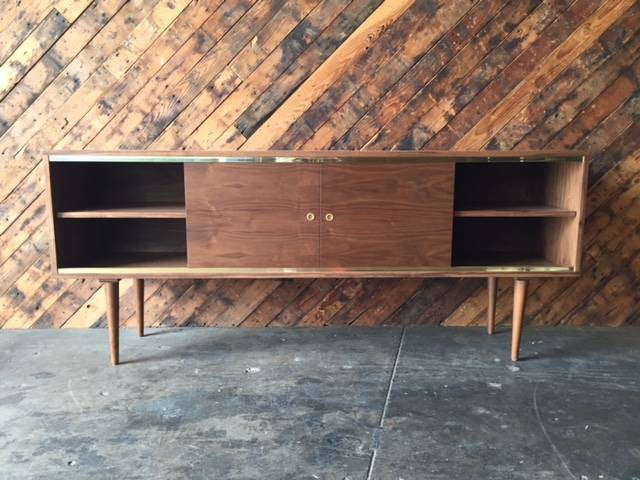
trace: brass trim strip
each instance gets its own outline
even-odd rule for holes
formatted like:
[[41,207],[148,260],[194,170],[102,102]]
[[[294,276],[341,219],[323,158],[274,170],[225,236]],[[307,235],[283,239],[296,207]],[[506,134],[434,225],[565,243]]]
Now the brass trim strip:
[[492,266],[464,267],[399,268],[261,268],[227,268],[205,267],[150,267],[140,266],[138,267],[71,267],[59,268],[57,273],[64,275],[123,274],[129,274],[140,272],[169,275],[190,275],[195,277],[199,275],[210,276],[237,276],[263,278],[272,275],[280,277],[288,275],[330,276],[353,275],[388,275],[393,276],[429,274],[445,274],[522,273],[574,273],[573,267],[555,266],[510,266],[506,267]]
[[283,156],[205,156],[199,155],[191,156],[187,155],[183,156],[159,155],[158,156],[117,154],[112,155],[90,154],[50,154],[50,162],[98,162],[131,163],[135,162],[146,163],[214,163],[237,164],[347,164],[376,163],[408,163],[412,164],[453,162],[462,163],[512,163],[535,162],[558,162],[565,161],[578,162],[582,161],[582,156],[552,156],[548,155],[532,156],[521,156],[514,152],[513,156],[469,156],[425,155],[424,157],[396,155],[390,151],[388,156],[355,157],[321,156],[315,157]]

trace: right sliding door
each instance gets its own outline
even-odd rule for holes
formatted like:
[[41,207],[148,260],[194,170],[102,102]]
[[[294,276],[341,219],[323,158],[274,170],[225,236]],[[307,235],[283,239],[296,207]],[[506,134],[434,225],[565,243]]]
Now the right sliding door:
[[322,164],[320,260],[323,268],[358,268],[447,267],[451,265],[454,173],[454,163],[388,163]]

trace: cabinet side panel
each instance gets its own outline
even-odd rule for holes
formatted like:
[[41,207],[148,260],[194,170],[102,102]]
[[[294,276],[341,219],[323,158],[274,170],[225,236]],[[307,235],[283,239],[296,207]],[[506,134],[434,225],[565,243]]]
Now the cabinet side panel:
[[[449,267],[451,263],[453,207],[454,163],[411,164],[390,162],[376,165],[323,165],[322,176],[322,219],[321,254],[322,266],[333,268]],[[325,218],[328,214],[332,216],[330,222]]]
[[549,202],[552,206],[564,208],[576,212],[575,217],[568,219],[561,219],[550,220],[545,233],[545,249],[547,257],[555,264],[569,266],[576,271],[580,271],[582,230],[584,222],[584,205],[586,193],[587,169],[587,162],[584,160],[580,162],[559,162],[549,165],[550,171],[546,187],[546,195]]
[[577,230],[575,265],[574,271],[580,272],[582,268],[583,235],[586,216],[587,198],[589,175],[589,157],[584,156],[581,163],[581,176],[578,180],[580,184],[579,202],[576,216],[578,225]]
[[49,242],[50,260],[51,268],[54,273],[57,273],[58,266],[57,257],[57,248],[55,228],[55,215],[53,199],[53,190],[51,168],[51,164],[48,157],[45,165],[46,185],[46,197],[47,219],[47,227],[49,235]]
[[270,267],[291,268],[318,267],[319,235],[319,209],[320,167],[316,165],[274,164],[220,164],[185,164],[188,266],[193,267],[259,268]]

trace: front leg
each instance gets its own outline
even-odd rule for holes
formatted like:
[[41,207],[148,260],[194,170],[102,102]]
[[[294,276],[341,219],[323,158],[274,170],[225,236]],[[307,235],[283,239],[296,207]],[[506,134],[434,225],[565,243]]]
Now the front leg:
[[138,336],[144,336],[144,279],[134,279],[135,294],[136,312],[136,319]]
[[118,365],[119,361],[119,279],[109,279],[107,280],[100,280],[104,285],[106,297],[106,304],[108,327],[108,331],[111,354],[111,360],[113,365]]
[[487,320],[487,334],[492,335],[494,331],[495,321],[496,295],[497,293],[497,277],[488,277],[487,285],[488,289],[488,297]]
[[514,301],[512,327],[512,340],[511,357],[512,361],[517,361],[519,357],[519,351],[520,347],[522,326],[524,315],[528,281],[523,279],[515,279],[514,284]]

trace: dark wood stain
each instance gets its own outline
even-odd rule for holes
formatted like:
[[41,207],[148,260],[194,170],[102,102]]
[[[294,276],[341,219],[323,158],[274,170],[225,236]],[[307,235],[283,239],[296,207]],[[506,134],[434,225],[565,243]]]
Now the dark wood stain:
[[[185,166],[187,197],[186,201],[187,211],[188,265],[194,267],[313,267],[318,265],[320,218],[320,166],[310,165],[220,165],[190,164]],[[306,219],[309,214],[314,216],[311,220]]]
[[[322,206],[321,266],[326,267],[390,267],[449,266],[451,261],[451,245],[454,165],[450,163],[423,165],[322,165]],[[325,215],[333,215],[333,221],[326,221]]]

